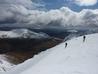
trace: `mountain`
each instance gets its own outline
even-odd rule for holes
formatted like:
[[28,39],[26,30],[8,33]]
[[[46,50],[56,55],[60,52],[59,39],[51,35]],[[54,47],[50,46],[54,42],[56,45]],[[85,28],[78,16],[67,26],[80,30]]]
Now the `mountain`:
[[39,33],[26,29],[12,29],[14,30],[6,31],[0,31],[0,54],[6,53],[10,51],[16,51],[14,50],[21,51],[27,51],[35,49],[34,48],[34,46],[35,46],[45,41],[49,41],[47,40],[51,39],[51,37],[45,33],[41,32],[37,32]]
[[[84,43],[83,40],[83,36],[76,38],[70,40],[62,43],[54,47],[49,49],[46,51],[42,52],[39,54],[34,56],[34,58],[28,60],[21,64],[17,66],[11,70],[7,72],[3,73],[4,74],[33,74],[31,73],[38,74],[98,74],[98,69],[97,71],[98,67],[98,33],[90,35],[86,35],[86,39]],[[68,44],[66,48],[65,47],[65,43],[67,43]]]
[[0,31],[0,38],[33,38],[38,39],[43,38],[47,38],[50,37],[46,34],[41,32],[39,33],[34,32],[27,29],[14,29],[10,31]]

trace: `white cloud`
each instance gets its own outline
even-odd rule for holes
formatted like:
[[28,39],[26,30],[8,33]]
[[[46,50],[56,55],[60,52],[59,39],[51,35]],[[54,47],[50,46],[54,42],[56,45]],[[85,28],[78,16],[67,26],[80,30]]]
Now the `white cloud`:
[[[75,12],[66,7],[62,7],[59,9],[55,9],[47,11],[43,11],[37,10],[28,9],[28,7],[23,5],[23,4],[19,4],[19,5],[10,2],[10,4],[7,4],[8,2],[6,4],[8,5],[2,5],[1,3],[0,8],[0,26],[9,26],[14,27],[12,26],[25,27],[30,27],[41,28],[51,26],[65,27],[76,26],[98,26],[98,10],[94,10],[86,9],[80,12]],[[26,4],[26,0],[25,2],[24,4]],[[16,1],[15,3],[17,3]],[[27,4],[29,4],[28,2]],[[19,1],[20,3],[20,0]]]
[[41,0],[36,1],[38,2],[33,2],[33,0],[0,0],[0,5],[11,5],[9,4],[14,5],[18,5],[16,6],[20,5],[25,7],[29,9],[34,9],[40,7],[44,7],[44,2],[43,4]]
[[90,6],[95,5],[98,1],[98,0],[74,0],[77,5],[84,6]]
[[[78,12],[71,11],[69,8],[63,7],[59,9],[47,11],[48,12],[36,10],[29,10],[25,8],[22,6],[11,6],[13,7],[5,8],[4,7],[4,11],[3,9],[0,16],[0,23],[2,24],[6,23],[6,26],[18,26],[33,27],[37,27],[35,28],[39,27],[38,28],[50,26],[58,26],[63,27],[78,26],[80,25],[85,26],[98,26],[98,10],[84,10],[78,13]],[[4,26],[3,24],[2,26]]]

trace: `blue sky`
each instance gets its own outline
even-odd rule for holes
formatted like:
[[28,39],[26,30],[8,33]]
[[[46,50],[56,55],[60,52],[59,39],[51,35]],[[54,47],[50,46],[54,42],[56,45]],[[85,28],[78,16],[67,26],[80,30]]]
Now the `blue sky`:
[[[45,4],[45,8],[50,10],[51,9],[57,9],[63,7],[63,6],[68,7],[73,10],[76,11],[81,11],[83,9],[98,9],[98,2],[95,3],[97,4],[89,5],[91,4],[87,5],[77,5],[74,1],[76,0],[43,0],[43,1]],[[88,0],[84,0],[85,1],[90,1]],[[89,0],[92,1],[93,3],[93,0]],[[79,0],[81,1],[83,1],[81,0]]]

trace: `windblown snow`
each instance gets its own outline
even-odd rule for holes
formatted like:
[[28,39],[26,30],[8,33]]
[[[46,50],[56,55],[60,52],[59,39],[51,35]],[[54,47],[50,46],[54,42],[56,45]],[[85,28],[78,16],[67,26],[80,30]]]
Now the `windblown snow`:
[[9,71],[4,73],[5,74],[98,74],[98,34],[94,34],[90,35],[86,35],[86,39],[84,43],[83,41],[83,37],[82,36],[77,38],[75,38],[71,40],[67,41],[68,44],[66,48],[65,47],[65,42],[62,43],[52,48],[37,55],[33,58],[19,65],[13,69]]

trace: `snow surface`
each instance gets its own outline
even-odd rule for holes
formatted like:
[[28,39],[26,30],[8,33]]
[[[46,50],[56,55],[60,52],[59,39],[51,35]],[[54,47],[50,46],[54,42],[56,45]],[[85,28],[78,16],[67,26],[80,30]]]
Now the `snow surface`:
[[17,66],[11,70],[7,72],[3,73],[4,74],[98,74],[98,34],[91,34],[93,35],[88,35],[86,36],[86,40],[87,41],[83,42],[83,37],[74,38],[74,39],[67,41],[68,45],[65,49],[65,42],[61,43],[61,44],[56,46],[41,53],[35,56],[31,59],[30,59],[23,63]]
[[2,54],[0,56],[0,72],[4,72],[8,70],[9,70],[15,66],[15,65],[7,61],[9,60],[6,59],[6,55]]

